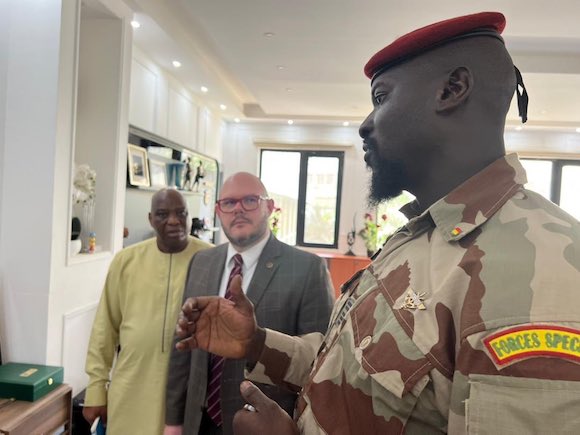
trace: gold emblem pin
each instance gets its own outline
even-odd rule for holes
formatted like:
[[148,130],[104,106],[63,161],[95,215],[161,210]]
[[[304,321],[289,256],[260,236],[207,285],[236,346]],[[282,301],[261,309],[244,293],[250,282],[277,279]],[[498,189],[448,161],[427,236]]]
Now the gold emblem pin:
[[275,265],[271,262],[267,262],[266,264],[266,268],[270,269]]
[[407,293],[404,300],[403,308],[413,310],[417,309],[422,310],[426,309],[424,302],[426,294],[425,292],[417,293],[410,288]]

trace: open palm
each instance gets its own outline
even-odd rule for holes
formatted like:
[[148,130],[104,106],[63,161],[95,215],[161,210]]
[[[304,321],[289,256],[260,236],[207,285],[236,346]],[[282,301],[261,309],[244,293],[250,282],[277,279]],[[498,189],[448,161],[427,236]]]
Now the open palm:
[[182,308],[176,331],[178,337],[183,339],[176,345],[179,350],[198,348],[228,358],[244,358],[247,348],[256,330],[257,326],[252,303],[246,298],[241,288],[241,277],[235,277],[232,281],[229,291],[233,295],[231,300],[218,297],[199,297],[187,299]]

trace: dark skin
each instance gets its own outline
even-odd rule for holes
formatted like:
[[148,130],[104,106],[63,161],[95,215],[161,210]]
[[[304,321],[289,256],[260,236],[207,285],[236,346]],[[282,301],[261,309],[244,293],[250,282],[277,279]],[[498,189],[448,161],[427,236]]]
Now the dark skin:
[[187,247],[188,241],[187,232],[188,216],[187,206],[183,197],[178,191],[171,189],[162,189],[153,196],[151,204],[151,210],[149,214],[149,221],[156,234],[158,248],[165,253],[175,253],[183,251]]
[[[407,190],[415,195],[422,211],[504,154],[503,127],[511,98],[515,89],[515,76],[511,59],[500,42],[490,37],[476,37],[443,46],[385,71],[372,82],[373,110],[361,126],[359,131],[364,142],[365,160],[373,172],[370,201],[379,202]],[[176,345],[179,350],[201,349],[230,358],[245,358],[251,363],[257,361],[264,347],[265,332],[257,326],[252,306],[239,288],[239,282],[233,281],[230,290],[234,296],[231,302],[215,297],[188,298],[183,307],[176,330],[177,335],[183,339]],[[239,410],[234,419],[234,430],[237,435],[296,434],[298,429],[279,406],[267,398],[248,382],[244,381],[241,387],[242,397],[256,408],[257,412]]]
[[[148,216],[150,224],[155,231],[159,250],[165,253],[177,253],[182,251],[187,247],[188,243],[187,221],[188,215],[186,203],[182,195],[175,190],[169,189],[162,189],[154,194],[151,203],[151,210]],[[83,407],[83,416],[91,425],[97,417],[101,417],[102,421],[106,424],[107,420],[107,405],[90,407],[92,406]]]
[[441,47],[388,70],[372,81],[373,110],[361,125],[359,131],[364,143],[365,160],[373,173],[370,200],[375,204],[397,196],[404,189],[416,195],[421,212],[466,180],[505,154],[503,135],[505,118],[515,87],[515,76],[512,62],[500,41],[487,37],[479,37]]

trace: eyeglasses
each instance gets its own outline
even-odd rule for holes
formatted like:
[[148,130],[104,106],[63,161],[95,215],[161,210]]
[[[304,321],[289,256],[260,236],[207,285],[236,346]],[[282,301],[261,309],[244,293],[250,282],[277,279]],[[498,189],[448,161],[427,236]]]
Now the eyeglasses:
[[265,200],[269,200],[270,198],[257,195],[249,195],[238,199],[230,198],[226,198],[216,201],[217,205],[220,211],[224,213],[232,213],[236,207],[237,204],[240,203],[243,210],[246,211],[252,211],[257,209],[260,205],[260,201]]

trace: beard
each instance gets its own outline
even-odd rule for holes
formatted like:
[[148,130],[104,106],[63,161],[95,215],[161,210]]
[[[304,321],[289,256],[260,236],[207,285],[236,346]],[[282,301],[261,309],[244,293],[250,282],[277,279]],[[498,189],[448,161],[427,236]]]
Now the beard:
[[375,159],[372,160],[371,164],[367,164],[367,168],[371,170],[372,174],[369,188],[368,201],[369,206],[374,207],[378,206],[382,202],[390,200],[400,195],[405,188],[409,185],[408,180],[408,176],[405,164],[400,160],[389,160],[380,158],[377,154],[374,154]]
[[232,234],[229,230],[224,227],[221,227],[227,238],[234,247],[245,249],[250,247],[254,245],[262,239],[268,230],[268,222],[266,219],[263,223],[262,221],[255,231],[242,236],[236,236]]

